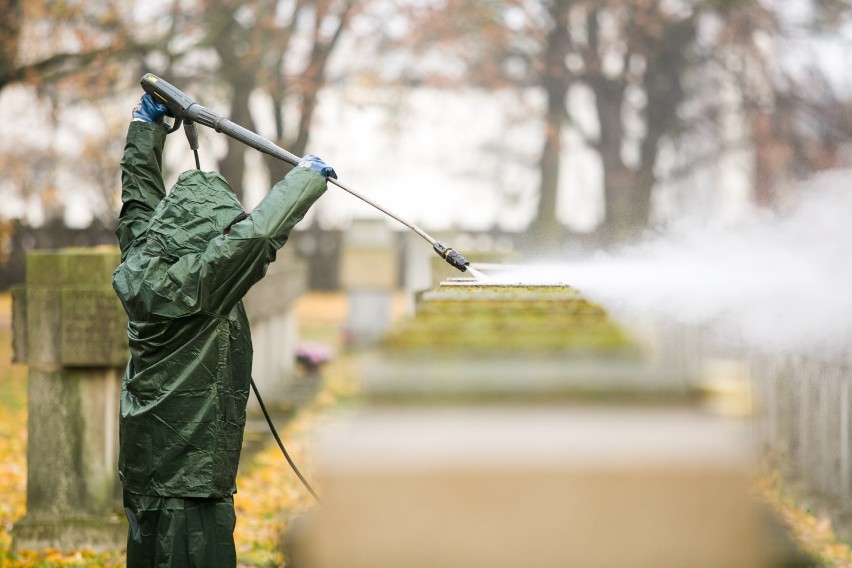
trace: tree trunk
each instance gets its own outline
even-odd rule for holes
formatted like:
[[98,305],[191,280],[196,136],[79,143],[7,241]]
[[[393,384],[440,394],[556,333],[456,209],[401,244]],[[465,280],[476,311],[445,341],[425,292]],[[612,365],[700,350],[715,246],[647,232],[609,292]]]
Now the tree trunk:
[[[329,57],[338,43],[349,22],[357,3],[350,0],[340,6],[337,14],[329,15],[326,10],[330,7],[326,4],[318,4],[311,56],[307,66],[300,80],[301,101],[299,110],[298,127],[295,139],[287,150],[298,156],[306,155],[311,130],[320,92],[326,82],[326,70]],[[266,161],[273,182],[281,178],[293,168],[290,164],[269,157]],[[337,17],[336,29],[325,39],[321,31],[330,18]]]
[[562,151],[562,141],[561,130],[567,119],[566,98],[568,90],[568,73],[564,62],[569,49],[568,22],[569,1],[557,0],[551,10],[553,26],[548,35],[543,56],[544,68],[542,79],[542,86],[546,93],[548,109],[545,118],[545,139],[539,163],[540,173],[539,203],[536,216],[529,227],[528,234],[531,246],[539,252],[555,252],[560,249],[565,235],[565,230],[556,216],[560,173],[560,159]]
[[560,120],[548,112],[545,127],[545,139],[540,159],[540,195],[536,217],[532,224],[530,231],[532,239],[543,249],[552,250],[558,247],[562,237],[562,228],[556,215],[558,188],[560,173],[560,158],[562,145]]
[[[242,201],[244,194],[243,184],[244,182],[246,145],[227,136],[227,152],[220,162],[218,169],[220,173],[231,185],[238,199]],[[232,82],[233,94],[230,115],[230,120],[237,124],[251,126],[251,118],[248,103],[252,88],[252,82],[236,80]]]
[[623,161],[621,153],[625,135],[622,117],[626,84],[622,78],[608,78],[602,75],[589,77],[589,83],[595,95],[597,116],[600,127],[600,135],[597,147],[603,165],[604,219],[598,230],[604,245],[616,245],[630,238],[635,232],[636,220],[633,215],[634,193],[636,181],[635,173]]
[[20,0],[0,0],[0,13],[4,14],[0,20],[0,91],[13,77],[16,66],[16,60],[19,44],[22,4]]
[[608,160],[604,160],[604,170],[605,218],[600,230],[603,243],[610,246],[622,244],[630,240],[636,235],[643,225],[640,219],[636,216],[634,207],[636,200],[635,195],[637,178],[636,173],[620,162],[607,164]]
[[663,35],[650,34],[648,29],[633,27],[627,33],[634,51],[643,55],[647,66],[641,82],[647,101],[644,111],[645,134],[640,143],[638,164],[632,168],[625,164],[621,156],[625,135],[623,120],[625,90],[629,84],[627,78],[608,79],[600,75],[589,81],[596,95],[598,116],[601,128],[599,149],[604,165],[605,204],[606,208],[604,224],[599,228],[604,242],[612,247],[637,239],[650,223],[652,190],[656,181],[654,172],[660,142],[665,135],[672,132],[677,121],[676,111],[686,97],[680,82],[688,63],[689,46],[693,44],[695,37],[695,23],[691,18],[662,27]]

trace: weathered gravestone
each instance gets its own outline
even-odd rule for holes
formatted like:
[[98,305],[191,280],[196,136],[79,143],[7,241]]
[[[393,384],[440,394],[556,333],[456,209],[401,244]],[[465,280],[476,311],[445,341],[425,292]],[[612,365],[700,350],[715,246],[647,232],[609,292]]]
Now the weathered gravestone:
[[[252,368],[252,375],[266,405],[272,407],[289,407],[301,401],[292,388],[298,336],[298,325],[295,312],[295,303],[307,287],[307,264],[295,256],[292,248],[286,247],[277,253],[278,259],[269,265],[267,273],[264,278],[254,285],[244,299],[244,305],[250,322],[254,354]],[[249,399],[250,410],[260,409],[254,396]]]
[[27,258],[27,275],[25,287],[13,291],[13,355],[15,361],[28,365],[28,441],[27,514],[13,527],[13,547],[18,550],[59,549],[88,549],[99,550],[122,548],[126,539],[126,521],[122,512],[120,483],[117,473],[118,404],[121,378],[128,356],[125,313],[111,286],[111,275],[119,260],[118,250],[109,249],[68,249],[57,252],[31,252]]
[[399,268],[397,255],[396,238],[385,220],[356,219],[345,233],[341,259],[341,283],[346,292],[349,303],[349,312],[346,326],[349,342],[360,346],[372,344],[379,340],[390,327],[393,294],[397,286]]

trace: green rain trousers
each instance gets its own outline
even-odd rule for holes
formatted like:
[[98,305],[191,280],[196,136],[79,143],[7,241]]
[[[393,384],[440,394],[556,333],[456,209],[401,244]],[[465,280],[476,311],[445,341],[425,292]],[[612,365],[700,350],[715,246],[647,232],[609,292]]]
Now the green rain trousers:
[[[215,542],[217,527],[227,526],[233,514],[232,500],[246,416],[245,412],[250,385],[252,350],[248,321],[241,300],[252,285],[261,279],[294,226],[328,187],[320,174],[298,166],[276,185],[249,215],[233,223],[244,211],[225,180],[215,172],[185,171],[167,196],[161,172],[165,130],[161,124],[131,122],[122,163],[122,208],[117,229],[122,261],[113,276],[113,286],[127,313],[130,356],[121,388],[119,470],[130,515],[135,515],[140,539],[156,538],[159,559],[170,553],[188,559],[188,552],[171,549],[188,539],[171,533],[178,530],[191,530],[189,521],[177,521],[173,511],[188,511],[186,504],[192,502],[193,518],[208,519],[200,500],[220,499],[214,517],[219,519],[222,507],[231,509],[224,519],[202,524],[211,534],[206,542]],[[145,547],[128,544],[128,566],[149,566],[148,562],[133,560],[131,552]],[[151,521],[164,529],[150,532]],[[176,508],[174,498],[181,498],[182,508]],[[163,562],[167,566],[193,565]]]
[[221,499],[193,499],[140,496],[124,492],[125,509],[129,523],[129,533],[127,545],[128,566],[159,568],[186,566],[202,568],[233,568],[236,564],[236,554],[233,533],[236,521],[232,497]]

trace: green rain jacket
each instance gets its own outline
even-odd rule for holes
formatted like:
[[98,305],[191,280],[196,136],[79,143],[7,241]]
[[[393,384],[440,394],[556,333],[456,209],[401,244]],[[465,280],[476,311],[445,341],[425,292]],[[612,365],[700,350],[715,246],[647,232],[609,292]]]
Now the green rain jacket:
[[171,497],[221,498],[233,494],[243,434],[251,373],[252,348],[248,321],[241,300],[251,286],[261,279],[294,226],[328,187],[319,173],[298,167],[291,171],[246,218],[234,224],[226,236],[223,231],[243,209],[225,180],[215,172],[185,171],[167,197],[160,170],[166,131],[162,125],[140,122],[130,123],[122,165],[122,207],[117,231],[122,261],[113,276],[113,286],[129,318],[128,332],[130,355],[121,390],[119,473],[126,491],[136,494]]

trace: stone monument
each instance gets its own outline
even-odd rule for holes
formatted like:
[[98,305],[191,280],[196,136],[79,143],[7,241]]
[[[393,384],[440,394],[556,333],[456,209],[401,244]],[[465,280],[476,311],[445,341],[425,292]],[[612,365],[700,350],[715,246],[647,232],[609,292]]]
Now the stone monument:
[[[290,400],[298,337],[298,324],[295,313],[295,302],[307,288],[307,266],[303,260],[298,259],[290,247],[285,247],[279,251],[277,260],[270,265],[264,278],[253,286],[244,299],[244,305],[250,322],[254,352],[252,370],[253,377],[266,405],[272,407],[287,407],[298,401]],[[258,410],[259,406],[253,395],[249,399],[250,410]]]
[[341,282],[349,300],[349,311],[346,329],[350,343],[357,346],[370,345],[379,340],[390,327],[392,319],[391,313],[393,294],[397,287],[399,264],[394,234],[384,219],[356,219],[344,235],[341,263]]
[[119,394],[122,374],[128,359],[125,312],[111,287],[111,274],[120,261],[117,248],[34,251],[28,254],[26,286],[13,291],[13,356],[15,361],[28,365],[28,439],[27,514],[13,526],[13,547],[17,550],[38,550],[43,548],[104,550],[121,548],[126,540],[126,522],[121,505],[121,488],[117,472]]

